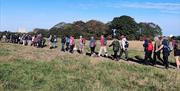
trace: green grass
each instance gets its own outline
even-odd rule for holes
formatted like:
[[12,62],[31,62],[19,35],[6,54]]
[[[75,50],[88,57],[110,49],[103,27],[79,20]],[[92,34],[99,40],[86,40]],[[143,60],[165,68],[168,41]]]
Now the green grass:
[[6,56],[10,54],[10,50],[6,49],[0,48],[0,56]]
[[[29,59],[29,60],[24,57],[20,58],[15,56],[21,55],[16,52],[17,51],[26,48],[25,50],[29,48],[34,52],[41,53],[41,52],[46,54],[46,52],[53,52],[56,50],[39,49],[28,47],[13,45],[8,45],[8,48],[6,44],[1,44],[0,50],[3,51],[0,57],[5,58],[10,57],[8,60],[4,61],[0,60],[0,91],[180,91],[180,71],[173,69],[168,70],[139,64],[134,64],[122,61],[120,62],[116,62],[109,59],[93,58],[87,56],[75,54],[76,55],[68,54],[68,53],[64,56],[58,55],[54,57],[51,61],[47,61],[43,59],[35,59],[37,60]],[[138,55],[142,56],[143,52],[140,51],[130,50],[128,54],[132,57]],[[56,52],[60,54],[65,54],[63,53]],[[37,55],[35,54],[31,54],[32,56]],[[26,53],[30,55],[29,51]],[[12,53],[14,56],[11,58]],[[36,56],[41,56],[40,54]]]
[[28,90],[37,91],[57,91],[61,90],[70,91],[93,91],[91,90],[100,91],[117,91],[121,90],[152,91],[160,91],[158,90],[172,91],[172,90],[176,91],[180,90],[180,85],[179,87],[180,78],[179,80],[180,75],[178,72],[174,71],[158,69],[159,68],[147,67],[142,65],[138,65],[128,64],[122,62],[118,63],[110,61],[103,61],[95,65],[91,64],[87,57],[86,60],[73,60],[70,58],[66,60],[56,60],[49,62],[40,61],[24,60],[19,59],[12,61],[5,62],[1,62],[0,67],[0,85],[2,90],[9,91],[24,91]]

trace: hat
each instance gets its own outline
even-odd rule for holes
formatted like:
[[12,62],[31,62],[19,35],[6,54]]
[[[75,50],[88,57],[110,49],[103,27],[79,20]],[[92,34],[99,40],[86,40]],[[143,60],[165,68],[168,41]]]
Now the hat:
[[169,37],[172,38],[173,36],[171,33]]

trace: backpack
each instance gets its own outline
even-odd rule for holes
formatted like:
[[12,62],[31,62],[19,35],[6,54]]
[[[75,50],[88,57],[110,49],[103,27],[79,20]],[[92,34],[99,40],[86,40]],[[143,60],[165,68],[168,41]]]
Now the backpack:
[[66,38],[64,36],[61,41],[61,43],[66,43]]
[[74,45],[75,43],[74,39],[70,39],[71,43],[70,41],[70,45]]
[[87,43],[86,42],[85,38],[83,38],[82,41],[83,44]]
[[120,47],[120,45],[119,41],[116,40],[115,42],[114,40],[114,44],[113,49],[115,51],[119,51]]
[[50,42],[54,42],[54,38],[52,37],[50,40]]
[[179,50],[180,50],[180,40],[177,40],[176,43],[176,49]]
[[147,51],[152,51],[153,49],[153,44],[152,43],[148,43],[147,47]]
[[163,46],[163,51],[168,53],[172,51],[171,50],[169,46],[169,43],[167,39],[164,39],[163,42],[164,48]]
[[107,45],[107,40],[108,39],[104,38],[104,45]]
[[95,47],[96,45],[94,41],[92,42],[90,42],[90,47]]
[[129,45],[128,41],[125,41],[125,46],[123,47],[128,48],[129,46]]

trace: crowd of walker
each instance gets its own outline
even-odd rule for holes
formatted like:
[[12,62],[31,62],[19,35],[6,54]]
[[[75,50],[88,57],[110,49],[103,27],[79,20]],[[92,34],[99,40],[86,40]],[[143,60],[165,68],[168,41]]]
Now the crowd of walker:
[[[179,59],[180,53],[180,40],[173,36],[168,37],[162,36],[164,37],[155,37],[154,40],[154,46],[151,39],[149,38],[144,38],[144,45],[143,43],[144,51],[144,64],[147,64],[156,65],[157,59],[162,62],[166,69],[170,68],[169,67],[168,58],[172,51],[174,51],[174,54],[173,52],[176,61],[177,69],[179,69],[180,67],[180,63]],[[113,38],[112,43],[108,44],[108,38],[103,35],[102,34],[100,38],[100,42],[99,53],[95,52],[96,46],[96,38],[93,36],[90,38],[89,43],[90,54],[93,58],[94,56],[101,57],[108,57],[108,54],[107,47],[112,47],[112,49],[114,53],[112,56],[112,59],[118,61],[120,60],[123,53],[125,54],[125,59],[127,62],[129,58],[128,55],[128,50],[129,44],[127,39],[125,35],[117,36]],[[4,35],[1,40],[6,42],[22,44],[25,45],[34,46],[38,48],[41,48],[45,46],[46,39],[40,34],[34,35],[34,36],[27,34],[17,35],[19,34],[12,34],[10,35]],[[78,51],[81,54],[86,54],[85,48],[86,43],[86,39],[81,36],[80,35],[78,43],[75,42],[75,40],[74,36],[62,36],[61,41],[61,51],[66,52],[74,53],[74,51]],[[58,47],[57,46],[58,39],[56,35],[50,35],[48,39],[48,44],[50,49]],[[161,52],[163,56],[161,59]],[[77,47],[78,45],[78,49]],[[153,55],[153,59],[152,57]]]

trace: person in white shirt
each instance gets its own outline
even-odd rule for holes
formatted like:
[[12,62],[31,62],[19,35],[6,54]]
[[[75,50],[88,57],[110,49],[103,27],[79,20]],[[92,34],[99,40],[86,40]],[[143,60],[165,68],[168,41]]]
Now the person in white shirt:
[[128,58],[128,48],[129,44],[125,36],[123,35],[121,36],[120,45],[121,45],[120,50],[120,59],[123,53],[125,53],[125,59],[127,62]]

